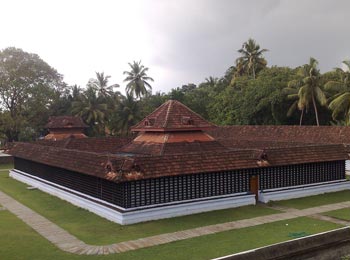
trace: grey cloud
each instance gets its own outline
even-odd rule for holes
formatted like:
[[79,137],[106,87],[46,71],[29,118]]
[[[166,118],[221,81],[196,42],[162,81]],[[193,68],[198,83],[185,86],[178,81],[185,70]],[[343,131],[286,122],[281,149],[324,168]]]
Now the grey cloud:
[[153,16],[148,20],[150,31],[155,37],[155,42],[161,38],[161,42],[153,56],[152,63],[162,66],[167,67],[169,71],[175,71],[183,77],[169,83],[159,82],[160,88],[167,89],[189,82],[199,83],[210,75],[221,76],[228,67],[233,64],[238,55],[237,51],[249,37],[256,39],[261,47],[271,50],[265,55],[270,65],[289,66],[294,67],[306,63],[311,55],[320,61],[320,67],[324,71],[339,65],[342,60],[349,58],[350,36],[348,32],[347,19],[350,1],[322,1],[316,0],[300,1],[280,1],[276,0],[252,1],[192,1],[163,2],[153,6]]

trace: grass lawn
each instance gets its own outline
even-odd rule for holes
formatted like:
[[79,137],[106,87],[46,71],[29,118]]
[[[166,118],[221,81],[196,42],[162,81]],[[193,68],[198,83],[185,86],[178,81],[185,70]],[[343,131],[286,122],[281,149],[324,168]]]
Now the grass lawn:
[[345,209],[334,210],[336,211],[331,211],[324,213],[321,214],[324,215],[332,217],[343,220],[350,221],[350,208],[343,208]]
[[13,168],[13,164],[0,164],[0,171],[6,169],[4,170],[11,169]]
[[89,244],[102,245],[165,233],[214,224],[255,217],[270,214],[279,213],[279,211],[274,210],[260,206],[247,206],[238,208],[215,211],[187,216],[172,218],[125,226],[119,225],[104,219],[83,209],[74,206],[69,203],[47,194],[38,190],[26,190],[27,185],[8,177],[7,173],[0,173],[0,190],[6,193],[17,200],[50,220],[85,242]]
[[30,259],[42,260],[43,259],[107,259],[130,260],[141,259],[139,260],[170,259],[178,260],[185,259],[209,259],[250,249],[292,239],[300,234],[305,235],[313,234],[342,227],[340,225],[304,217],[246,228],[219,233],[171,243],[124,253],[104,256],[82,256],[65,253],[58,249],[13,215],[7,211],[0,211],[0,253],[1,259],[13,260]]
[[349,201],[350,199],[350,190],[346,190],[346,191],[335,192],[318,195],[301,198],[287,200],[281,201],[275,201],[270,203],[273,205],[278,205],[292,208],[301,209],[320,206],[323,205],[336,203],[340,202]]

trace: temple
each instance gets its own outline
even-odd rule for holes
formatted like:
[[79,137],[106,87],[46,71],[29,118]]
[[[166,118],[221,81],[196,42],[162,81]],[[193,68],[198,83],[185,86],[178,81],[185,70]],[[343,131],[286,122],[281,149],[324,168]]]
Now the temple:
[[157,219],[254,204],[258,201],[265,202],[306,196],[341,190],[350,189],[350,183],[346,180],[345,163],[349,158],[350,131],[349,127],[244,126],[218,127],[208,122],[178,101],[169,100],[133,127],[132,131],[139,134],[134,138],[88,138],[80,139],[68,138],[56,142],[48,140],[32,143],[16,143],[9,152],[14,156],[15,169],[10,172],[10,176],[93,212],[112,221],[122,224],[128,224]]

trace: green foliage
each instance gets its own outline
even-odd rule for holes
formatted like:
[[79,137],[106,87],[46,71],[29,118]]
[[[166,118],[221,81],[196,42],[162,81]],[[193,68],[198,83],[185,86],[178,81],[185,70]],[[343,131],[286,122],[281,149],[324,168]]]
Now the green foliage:
[[128,76],[124,79],[124,82],[128,82],[126,88],[126,90],[128,94],[137,98],[141,98],[143,96],[147,95],[152,89],[152,88],[148,81],[154,81],[152,77],[147,76],[147,71],[149,70],[148,68],[143,66],[139,60],[139,62],[133,61],[133,63],[128,63],[131,69],[130,71],[124,71],[123,75],[124,74]]
[[150,82],[154,80],[147,75],[149,69],[138,62],[129,63],[130,71],[124,71],[127,95],[123,96],[116,88],[118,84],[108,85],[110,76],[96,72],[95,78],[89,80],[86,90],[76,86],[66,86],[62,81],[62,77],[35,54],[30,54],[14,48],[8,48],[0,52],[0,135],[10,140],[31,140],[45,134],[44,126],[51,115],[80,115],[89,126],[88,135],[92,136],[115,135],[129,135],[130,127],[169,99],[179,100],[206,119],[220,125],[245,124],[260,124],[283,125],[297,124],[350,125],[350,119],[350,61],[343,61],[344,65],[347,69],[336,68],[335,70],[321,74],[316,60],[311,57],[309,63],[294,69],[286,67],[266,66],[267,62],[263,56],[267,49],[262,49],[253,39],[249,39],[238,52],[240,56],[235,65],[228,68],[222,77],[209,76],[197,85],[190,83],[174,88],[167,93],[156,93],[152,95]]
[[235,87],[228,86],[219,94],[215,96],[215,101],[211,104],[210,119],[216,123],[225,125],[238,124],[291,124],[296,122],[287,117],[285,111],[291,102],[283,95],[282,91],[286,84],[294,75],[294,70],[287,68],[274,67],[266,68],[260,72],[255,80],[250,79],[247,77],[240,77],[236,79]]
[[329,91],[331,95],[329,107],[332,111],[332,118],[337,121],[339,121],[339,118],[343,119],[346,125],[350,125],[350,71],[349,73],[350,65],[350,61],[343,61],[344,66],[346,66],[345,70],[341,68],[336,68],[335,71],[339,79],[329,79],[325,85],[325,89]]
[[19,140],[20,132],[26,129],[31,128],[33,132],[37,132],[41,130],[46,122],[49,114],[49,106],[57,96],[59,92],[63,90],[65,86],[62,82],[62,76],[45,62],[36,54],[31,54],[12,47],[0,51],[0,104],[3,110],[0,116],[2,123],[0,129],[1,132],[6,135],[9,141],[14,141]]
[[104,135],[106,116],[108,110],[108,106],[103,97],[97,97],[97,90],[89,86],[88,89],[82,93],[78,99],[72,103],[72,114],[81,117],[90,127],[90,134],[95,136]]
[[97,94],[101,97],[105,97],[106,98],[111,96],[115,94],[114,89],[115,88],[119,87],[119,85],[118,84],[108,85],[108,81],[110,77],[109,75],[104,75],[103,71],[102,73],[96,72],[96,79],[90,79],[87,85],[88,87],[93,89],[99,93]]
[[239,75],[246,74],[248,75],[254,79],[256,78],[256,74],[261,70],[266,67],[267,63],[267,62],[263,57],[263,53],[269,51],[266,49],[260,49],[260,45],[255,42],[256,41],[250,38],[248,41],[243,43],[242,48],[237,51],[242,55],[236,60],[236,69]]
[[141,119],[140,114],[140,106],[139,101],[135,100],[131,95],[127,94],[126,97],[122,97],[120,102],[116,110],[116,112],[110,115],[109,126],[112,135],[118,135],[125,136],[130,134],[130,127],[134,125]]

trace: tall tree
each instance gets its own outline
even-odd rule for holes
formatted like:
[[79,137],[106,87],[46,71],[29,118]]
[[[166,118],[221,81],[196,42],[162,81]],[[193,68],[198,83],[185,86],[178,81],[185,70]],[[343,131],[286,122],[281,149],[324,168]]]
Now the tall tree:
[[140,98],[143,96],[147,95],[148,91],[151,91],[152,87],[149,83],[148,81],[154,81],[152,77],[147,76],[147,71],[149,70],[148,68],[143,66],[139,60],[139,62],[133,61],[133,63],[128,63],[131,69],[130,71],[124,71],[123,75],[127,75],[127,76],[124,80],[124,82],[128,82],[126,88],[126,90],[128,94],[137,97],[135,98]]
[[262,69],[266,67],[267,63],[267,62],[263,56],[263,53],[269,51],[266,49],[260,49],[260,45],[256,43],[256,41],[250,38],[248,41],[243,43],[242,48],[237,51],[242,55],[236,61],[236,67],[238,72],[241,73],[242,69],[245,72],[254,79],[256,78],[256,74]]
[[92,88],[96,90],[98,92],[99,96],[107,97],[113,95],[114,91],[114,88],[116,88],[120,86],[117,84],[108,85],[108,83],[110,76],[108,75],[104,75],[104,72],[101,73],[97,72],[96,73],[96,79],[90,79],[87,85],[87,86]]
[[298,69],[296,79],[294,79],[288,82],[288,86],[287,87],[283,89],[283,93],[287,95],[287,99],[293,101],[292,105],[288,108],[287,116],[290,117],[294,114],[296,110],[300,110],[301,112],[299,122],[300,127],[302,125],[305,108],[304,106],[300,107],[298,106],[299,102],[299,92],[300,88],[304,85],[303,79],[308,76],[308,66],[307,64],[302,67]]
[[209,87],[214,88],[218,82],[219,81],[218,78],[210,76],[207,78],[205,78],[205,82],[204,84]]
[[[1,129],[6,135],[9,141],[18,141],[19,134],[25,125],[33,119],[43,118],[47,111],[49,106],[53,99],[66,85],[62,82],[62,76],[56,70],[51,67],[37,55],[25,52],[23,50],[12,47],[0,51],[0,104],[4,110],[4,114],[6,118],[10,119],[11,124],[2,125]],[[40,116],[30,112],[29,110],[40,112]],[[33,118],[29,117],[33,114]]]
[[104,135],[105,126],[106,120],[106,115],[108,111],[108,105],[102,102],[102,99],[98,98],[96,90],[91,87],[87,87],[89,88],[80,96],[79,100],[72,102],[72,114],[76,116],[80,116],[90,127],[92,130],[94,135]]
[[336,121],[339,115],[343,115],[346,125],[350,125],[350,67],[350,61],[347,60],[342,62],[345,68],[335,68],[336,73],[340,76],[338,81],[332,80],[328,81],[325,85],[325,89],[332,94],[331,101],[329,107],[332,111],[332,118]]
[[299,109],[308,111],[310,104],[312,104],[314,109],[316,120],[317,125],[319,126],[319,119],[318,115],[317,102],[324,106],[325,106],[327,101],[324,93],[321,87],[320,72],[318,68],[318,64],[317,60],[311,57],[309,63],[310,64],[306,64],[302,67],[303,73],[307,76],[303,78],[303,84],[300,88],[298,92],[298,105]]
[[141,119],[140,116],[141,113],[139,103],[141,101],[136,101],[131,95],[127,94],[126,97],[122,97],[121,101],[117,110],[117,112],[112,115],[112,119],[110,123],[110,129],[115,133],[119,135],[128,135],[130,127],[135,124]]

